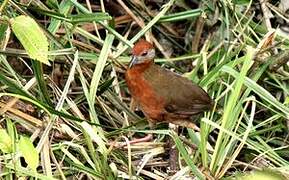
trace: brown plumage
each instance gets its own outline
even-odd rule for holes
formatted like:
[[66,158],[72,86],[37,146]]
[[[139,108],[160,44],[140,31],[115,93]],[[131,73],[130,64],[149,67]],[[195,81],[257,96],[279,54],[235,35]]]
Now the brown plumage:
[[127,84],[132,96],[140,106],[145,115],[152,123],[161,122],[168,122],[188,127],[194,127],[190,124],[191,120],[191,116],[195,115],[204,111],[210,110],[213,106],[213,102],[207,93],[203,89],[186,78],[161,67],[155,64],[153,60],[155,55],[155,52],[152,44],[144,40],[141,40],[136,43],[132,51],[133,57],[125,76]]

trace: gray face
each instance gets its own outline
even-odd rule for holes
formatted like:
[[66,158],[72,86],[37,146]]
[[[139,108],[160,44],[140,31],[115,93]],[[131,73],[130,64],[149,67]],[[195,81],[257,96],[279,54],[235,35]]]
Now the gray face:
[[148,49],[150,50],[143,51],[141,55],[137,56],[136,55],[138,63],[142,63],[143,61],[150,60],[154,59],[155,55],[155,50],[153,49]]
[[135,55],[133,56],[131,62],[130,60],[129,68],[130,68],[135,65],[138,64],[144,63],[145,62],[149,60],[153,60],[155,56],[155,51],[154,49],[151,49],[143,51],[140,55]]

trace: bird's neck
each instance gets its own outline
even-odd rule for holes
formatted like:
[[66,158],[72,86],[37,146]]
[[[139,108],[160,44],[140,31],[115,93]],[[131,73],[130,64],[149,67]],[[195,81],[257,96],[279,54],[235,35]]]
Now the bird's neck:
[[154,61],[152,60],[149,60],[145,61],[142,63],[137,64],[132,67],[129,69],[127,70],[129,71],[133,72],[132,71],[136,72],[141,73],[145,71],[147,69],[153,64],[154,64]]

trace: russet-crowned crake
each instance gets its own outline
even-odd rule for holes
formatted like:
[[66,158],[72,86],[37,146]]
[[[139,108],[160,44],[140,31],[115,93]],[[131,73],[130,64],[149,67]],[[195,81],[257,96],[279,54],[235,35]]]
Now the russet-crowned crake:
[[158,122],[167,122],[191,128],[195,127],[191,118],[192,116],[211,109],[214,103],[207,93],[199,86],[188,79],[166,69],[154,64],[155,50],[152,44],[142,39],[135,44],[132,50],[132,54],[133,56],[125,75],[127,85],[132,96],[139,105],[144,114],[148,119],[151,126]]

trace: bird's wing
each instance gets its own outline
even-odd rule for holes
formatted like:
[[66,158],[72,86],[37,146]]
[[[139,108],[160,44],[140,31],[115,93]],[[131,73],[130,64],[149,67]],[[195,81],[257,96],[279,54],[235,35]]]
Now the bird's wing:
[[167,112],[183,115],[190,115],[197,114],[204,111],[211,109],[213,103],[211,99],[207,93],[203,89],[186,78],[179,75],[163,68],[157,65],[154,65],[146,72],[145,77],[151,85],[158,96],[164,97],[165,101],[165,108]]

